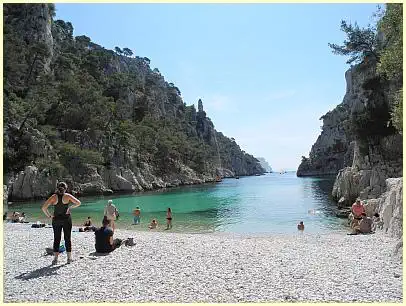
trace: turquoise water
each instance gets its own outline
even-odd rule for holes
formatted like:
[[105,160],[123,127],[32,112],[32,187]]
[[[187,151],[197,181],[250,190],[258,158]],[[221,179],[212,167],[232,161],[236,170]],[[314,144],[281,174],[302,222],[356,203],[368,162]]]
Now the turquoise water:
[[[112,199],[114,203],[120,212],[120,217],[116,227],[139,230],[146,230],[151,219],[156,218],[160,225],[158,230],[163,230],[165,226],[166,208],[171,207],[173,214],[173,232],[221,232],[244,233],[289,233],[296,232],[296,226],[299,221],[304,221],[306,232],[319,232],[339,230],[343,228],[343,221],[335,217],[332,212],[335,204],[330,198],[334,177],[314,178],[299,178],[293,173],[288,172],[284,174],[274,173],[261,176],[245,177],[238,179],[224,179],[221,183],[190,186],[133,195],[90,198],[81,198],[82,205],[71,212],[75,224],[83,223],[87,216],[91,216],[94,222],[99,223],[103,216],[104,207],[108,199]],[[28,203],[15,203],[9,207],[10,211],[25,211],[29,221],[41,220],[46,221],[40,209],[43,202],[32,202]],[[136,226],[132,225],[132,211],[138,205],[142,211],[141,224]]]

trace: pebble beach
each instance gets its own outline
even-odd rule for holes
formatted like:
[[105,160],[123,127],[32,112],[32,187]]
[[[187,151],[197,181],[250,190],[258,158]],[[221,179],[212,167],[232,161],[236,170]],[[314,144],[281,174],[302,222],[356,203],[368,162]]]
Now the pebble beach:
[[256,235],[171,233],[166,231],[150,232],[140,232],[117,229],[114,237],[123,239],[134,236],[135,246],[122,246],[110,254],[102,256],[94,252],[94,233],[72,232],[72,239],[74,263],[66,264],[66,253],[61,254],[58,265],[51,266],[52,256],[45,256],[45,247],[52,247],[53,237],[52,228],[31,228],[31,224],[16,224],[6,223],[4,227],[4,302],[211,302],[215,303],[238,302],[402,302],[402,260],[392,255],[396,241],[380,232],[370,235],[347,236],[345,231],[321,234],[300,233],[283,235],[277,234]]

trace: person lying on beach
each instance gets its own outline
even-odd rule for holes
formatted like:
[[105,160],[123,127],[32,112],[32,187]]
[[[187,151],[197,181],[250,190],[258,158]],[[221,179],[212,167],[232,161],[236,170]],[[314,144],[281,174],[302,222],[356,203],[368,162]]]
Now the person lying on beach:
[[301,231],[305,230],[304,229],[304,225],[303,221],[300,221],[298,225],[297,224],[297,229]]
[[156,219],[153,219],[148,227],[150,229],[156,229],[158,226],[158,221],[157,223]]
[[103,219],[102,223],[102,227],[101,227],[95,231],[95,246],[96,252],[101,253],[109,253],[113,251],[120,246],[121,246],[122,240],[120,239],[113,239],[113,231],[110,227],[110,220],[105,216]]
[[97,227],[93,226],[87,226],[83,228],[81,228],[83,227],[79,228],[79,232],[91,232],[89,231],[95,232],[97,229]]
[[349,235],[366,234],[373,233],[372,228],[373,221],[371,218],[367,217],[365,213],[362,213],[361,216],[362,219],[361,220],[359,224],[359,225],[354,227],[353,230]]

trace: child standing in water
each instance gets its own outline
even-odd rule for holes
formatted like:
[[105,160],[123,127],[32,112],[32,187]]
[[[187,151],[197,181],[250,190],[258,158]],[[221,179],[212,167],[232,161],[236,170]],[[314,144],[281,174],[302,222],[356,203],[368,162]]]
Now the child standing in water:
[[303,221],[300,221],[298,225],[297,226],[298,230],[303,231],[304,231],[304,225]]
[[171,229],[172,227],[172,215],[171,208],[169,208],[168,207],[166,216],[167,222],[167,226],[166,230]]

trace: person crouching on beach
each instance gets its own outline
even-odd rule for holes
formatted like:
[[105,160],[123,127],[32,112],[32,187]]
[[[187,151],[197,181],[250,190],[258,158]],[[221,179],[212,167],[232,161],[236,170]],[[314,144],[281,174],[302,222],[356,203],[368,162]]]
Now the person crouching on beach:
[[153,219],[148,227],[150,229],[156,229],[158,226],[158,221],[157,223],[156,219]]
[[105,216],[102,221],[102,227],[101,227],[95,231],[95,246],[96,252],[101,253],[109,253],[113,251],[121,245],[122,241],[121,239],[114,239],[113,241],[113,231],[110,227],[110,220]]
[[[78,207],[82,203],[72,195],[66,192],[67,188],[67,184],[64,182],[60,182],[57,186],[57,191],[43,204],[42,210],[47,217],[52,219],[52,224],[54,235],[54,242],[53,247],[54,255],[54,259],[52,262],[53,265],[57,264],[59,253],[59,248],[61,239],[62,229],[64,233],[65,246],[67,253],[67,262],[68,264],[72,262],[71,249],[71,232],[72,228],[71,209]],[[48,208],[50,205],[54,206],[54,213],[53,215],[49,213]],[[69,206],[69,203],[73,203],[73,205]]]
[[298,225],[297,224],[297,229],[301,231],[304,231],[304,225],[303,221],[300,221]]
[[366,234],[373,233],[372,229],[373,221],[371,218],[367,217],[365,213],[363,213],[362,212],[361,217],[362,218],[358,226],[355,226],[353,230],[349,235]]
[[118,216],[118,211],[116,207],[113,203],[112,200],[108,200],[108,203],[105,208],[104,212],[104,216],[109,220],[113,231],[115,231],[115,221]]

